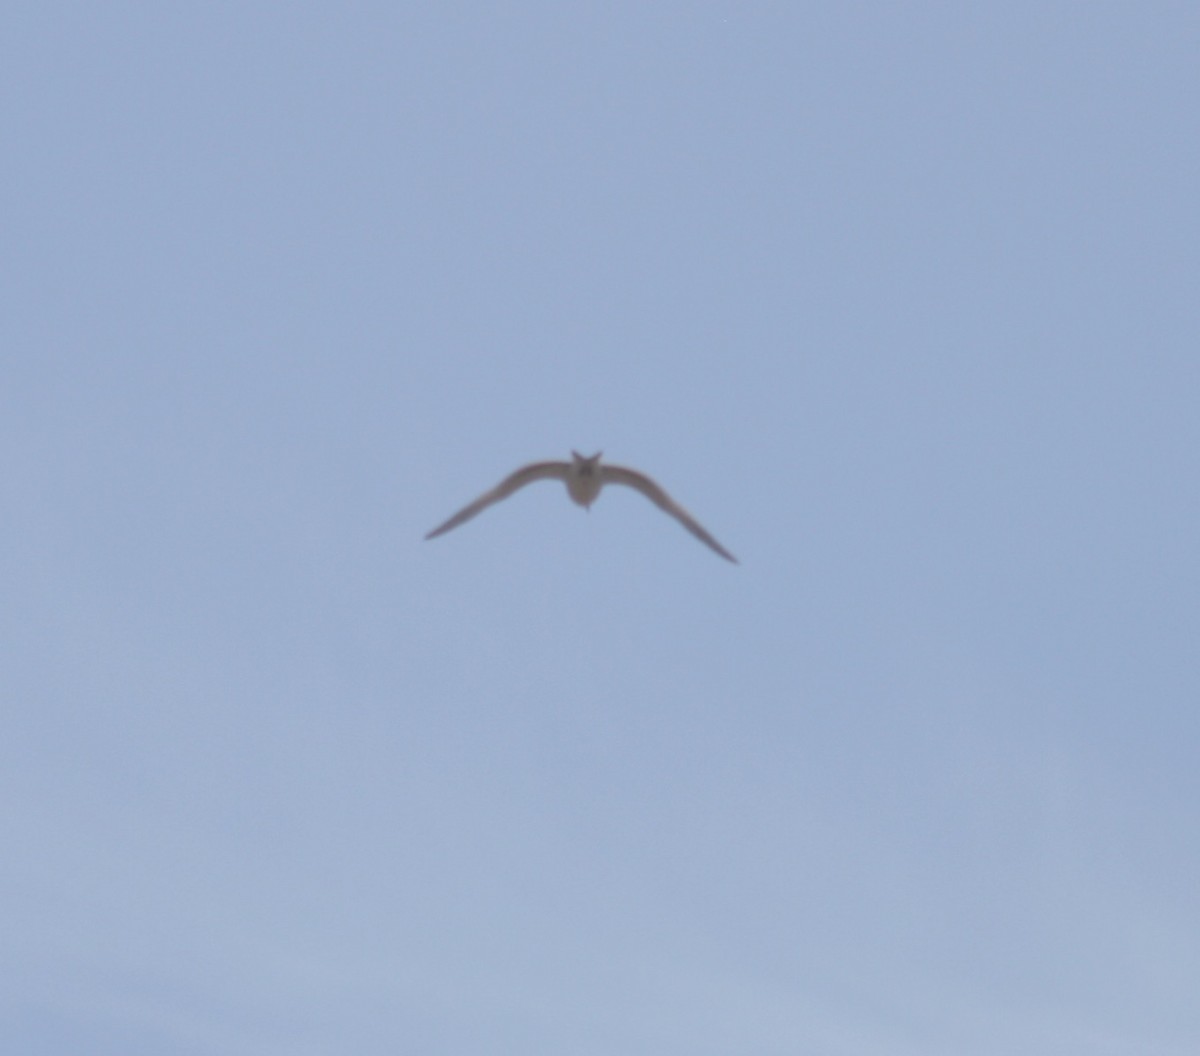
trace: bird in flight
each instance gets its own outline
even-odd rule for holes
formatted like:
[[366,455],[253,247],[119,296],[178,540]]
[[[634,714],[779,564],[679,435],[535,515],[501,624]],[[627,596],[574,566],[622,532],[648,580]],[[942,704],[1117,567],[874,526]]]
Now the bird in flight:
[[587,458],[572,450],[572,461],[549,461],[532,463],[517,470],[426,535],[427,540],[447,532],[469,520],[491,505],[506,498],[519,489],[537,480],[554,479],[564,482],[571,500],[589,509],[605,484],[613,483],[627,485],[639,491],[657,506],[680,522],[687,530],[728,561],[738,563],[736,558],[723,547],[683,508],[679,505],[651,478],[633,469],[601,463],[601,452]]

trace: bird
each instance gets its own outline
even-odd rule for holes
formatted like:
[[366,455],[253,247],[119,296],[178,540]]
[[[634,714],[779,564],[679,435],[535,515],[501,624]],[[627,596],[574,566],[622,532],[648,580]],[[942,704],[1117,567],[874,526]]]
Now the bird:
[[737,565],[737,560],[655,481],[637,470],[601,462],[602,451],[587,458],[572,450],[572,461],[546,461],[530,463],[516,470],[495,486],[426,534],[425,539],[429,540],[448,532],[476,516],[489,506],[506,498],[521,488],[538,480],[554,479],[565,483],[570,499],[588,510],[606,484],[621,484],[634,488],[665,512],[673,517],[693,535],[725,559]]

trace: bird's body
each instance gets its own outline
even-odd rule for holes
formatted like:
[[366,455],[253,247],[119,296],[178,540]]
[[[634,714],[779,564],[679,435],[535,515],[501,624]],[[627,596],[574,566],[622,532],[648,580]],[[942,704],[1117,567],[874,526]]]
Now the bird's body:
[[572,451],[572,462],[554,461],[532,463],[515,471],[490,490],[426,535],[427,540],[449,531],[475,516],[485,508],[505,498],[525,485],[541,479],[555,479],[564,481],[571,500],[588,509],[608,482],[634,487],[661,509],[675,518],[690,532],[725,559],[737,563],[736,558],[726,550],[685,510],[672,500],[662,488],[646,475],[625,467],[601,464],[600,453],[587,458]]

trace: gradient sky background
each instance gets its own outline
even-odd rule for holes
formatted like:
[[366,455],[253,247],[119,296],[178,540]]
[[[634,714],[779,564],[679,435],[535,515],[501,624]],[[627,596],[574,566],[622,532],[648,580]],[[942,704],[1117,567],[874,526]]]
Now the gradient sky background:
[[[1195,3],[1038,3],[994,4],[8,3],[1,14],[0,711],[0,1045],[20,1055],[271,1056],[494,1053],[647,1056],[1193,1056],[1200,1048],[1200,15]],[[727,565],[632,491],[607,491],[589,515],[540,483],[436,542],[422,534],[519,464],[576,449],[648,470],[743,561]]]

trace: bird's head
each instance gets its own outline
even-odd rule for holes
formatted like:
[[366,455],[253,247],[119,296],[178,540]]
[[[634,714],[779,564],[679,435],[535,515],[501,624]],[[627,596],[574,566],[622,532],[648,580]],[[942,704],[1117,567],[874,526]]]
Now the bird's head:
[[592,456],[586,457],[573,450],[572,455],[575,469],[581,476],[591,476],[597,469],[601,458],[602,452],[598,452]]

